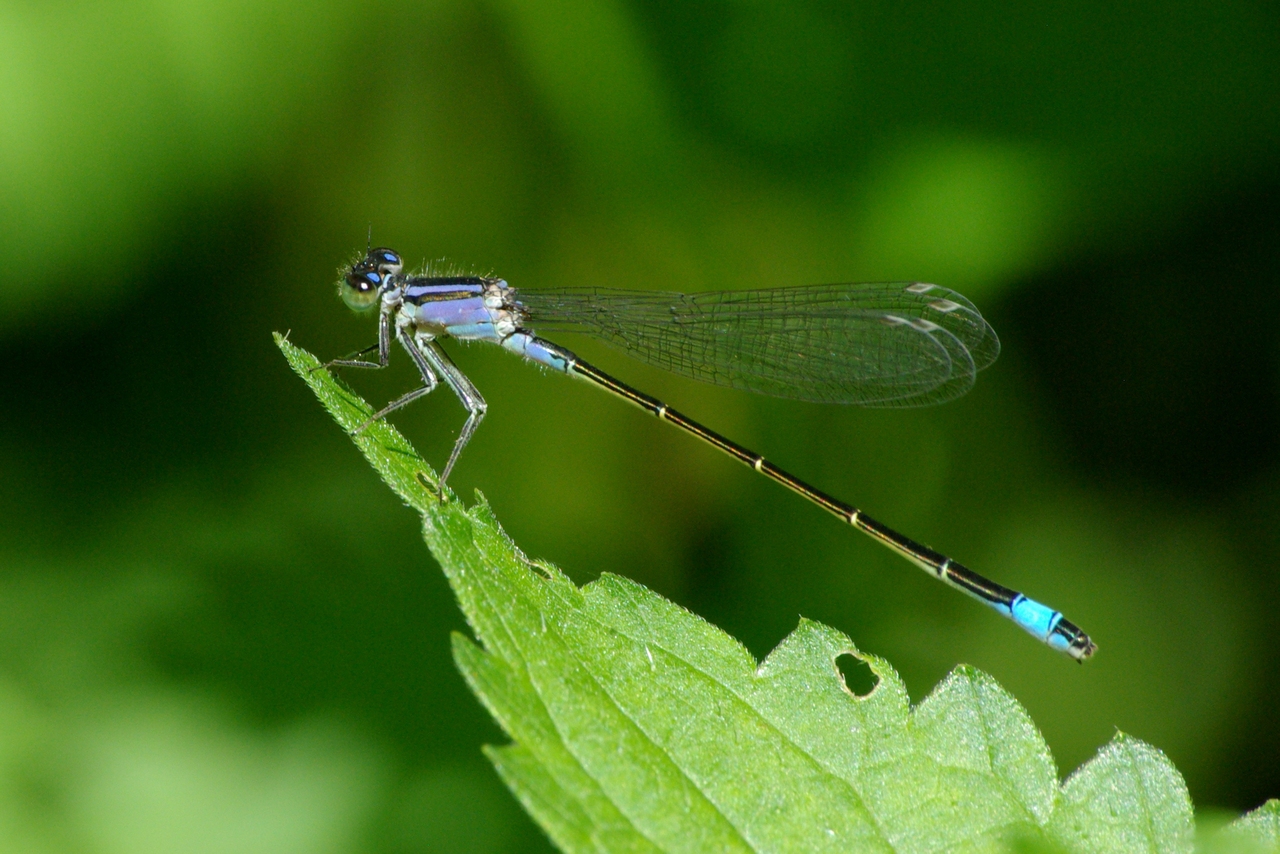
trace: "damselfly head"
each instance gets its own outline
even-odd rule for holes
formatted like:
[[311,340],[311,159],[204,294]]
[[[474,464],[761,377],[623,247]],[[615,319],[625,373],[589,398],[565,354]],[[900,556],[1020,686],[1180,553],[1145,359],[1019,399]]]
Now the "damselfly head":
[[399,274],[403,268],[403,261],[396,251],[383,247],[368,250],[365,258],[354,264],[344,273],[339,286],[340,293],[345,303],[354,310],[361,311],[369,309],[376,304],[383,290],[390,284],[389,279]]

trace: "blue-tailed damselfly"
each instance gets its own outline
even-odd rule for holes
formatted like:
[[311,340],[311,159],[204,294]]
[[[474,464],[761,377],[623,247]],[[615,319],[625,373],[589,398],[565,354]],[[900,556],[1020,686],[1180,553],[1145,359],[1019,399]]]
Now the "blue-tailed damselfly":
[[401,255],[379,247],[343,271],[339,286],[344,301],[355,310],[381,307],[378,342],[355,356],[378,350],[377,362],[356,358],[334,360],[328,366],[386,367],[392,338],[398,339],[414,362],[424,383],[373,414],[358,430],[432,391],[443,379],[469,412],[440,478],[441,488],[487,410],[484,398],[439,345],[438,337],[495,343],[538,364],[585,379],[705,441],[868,534],[940,580],[989,605],[1052,648],[1083,662],[1097,650],[1087,634],[1054,610],[979,575],[950,558],[912,540],[787,473],[765,459],[587,363],[568,350],[535,335],[531,329],[592,335],[647,363],[705,382],[791,399],[881,407],[905,407],[939,403],[962,395],[999,353],[998,337],[973,305],[956,292],[928,283],[847,284],[688,294],[595,288],[518,291],[499,278],[462,275],[404,275]]

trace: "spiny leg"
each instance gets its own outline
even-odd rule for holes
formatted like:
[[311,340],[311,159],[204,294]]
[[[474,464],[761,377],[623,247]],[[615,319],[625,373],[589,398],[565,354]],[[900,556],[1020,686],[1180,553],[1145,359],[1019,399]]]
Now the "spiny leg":
[[438,383],[433,376],[431,384],[411,391],[394,400],[381,409],[352,431],[352,435],[359,435],[373,423],[382,419],[392,412],[401,408],[419,398],[433,391]]
[[419,339],[421,356],[435,369],[454,392],[467,410],[469,415],[460,432],[440,478],[441,488],[445,484],[454,465],[486,413],[487,405],[482,396],[474,385],[457,367],[436,341]]
[[379,345],[375,343],[342,359],[334,359],[311,370],[320,370],[335,367],[350,367],[379,369],[387,366],[386,363],[371,362],[354,358],[378,349]]
[[438,385],[438,378],[430,363],[422,355],[405,334],[401,332],[397,336],[419,370],[423,381],[423,387],[411,391],[394,400],[373,415],[355,429],[352,434],[357,435],[365,430],[369,425],[421,397],[432,392]]
[[[389,357],[391,326],[391,314],[385,309],[380,313],[378,342],[352,354],[352,357],[332,360],[316,369],[335,367],[349,367],[379,369],[387,367],[389,363]],[[378,351],[378,362],[374,362],[352,358],[366,354],[375,349]],[[358,429],[364,429],[367,424]]]

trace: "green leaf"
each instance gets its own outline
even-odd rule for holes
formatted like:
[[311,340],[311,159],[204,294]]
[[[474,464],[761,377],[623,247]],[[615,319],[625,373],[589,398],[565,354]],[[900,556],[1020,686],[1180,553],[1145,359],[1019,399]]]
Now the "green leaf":
[[1260,807],[1244,815],[1225,827],[1214,850],[1245,852],[1257,852],[1257,854],[1280,854],[1280,800],[1272,799]]
[[[957,850],[1190,851],[1194,828],[1192,806],[1182,778],[1161,751],[1121,733],[1062,785],[1048,747],[1023,708],[987,674],[959,666],[914,710],[902,680],[886,661],[857,650],[845,634],[806,619],[761,663],[728,634],[635,583],[609,573],[580,588],[553,566],[528,560],[504,534],[482,497],[469,509],[446,491],[442,501],[436,476],[394,428],[380,421],[352,439],[404,502],[423,513],[425,540],[448,578],[476,638],[453,636],[454,659],[472,689],[513,742],[486,751],[503,779],[544,830],[564,851],[953,851]],[[342,427],[350,432],[374,411],[306,353],[277,336],[280,349]],[[1270,805],[1231,826],[1245,839],[1275,842],[1277,811]],[[846,654],[865,662],[879,682],[863,697],[847,689],[836,661]]]

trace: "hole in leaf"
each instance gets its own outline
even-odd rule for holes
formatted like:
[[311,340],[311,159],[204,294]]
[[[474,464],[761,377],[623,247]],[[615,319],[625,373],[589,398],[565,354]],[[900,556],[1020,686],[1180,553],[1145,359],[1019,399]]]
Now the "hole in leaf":
[[835,662],[847,689],[857,697],[868,697],[878,684],[879,678],[864,661],[849,653],[844,653],[836,657]]

